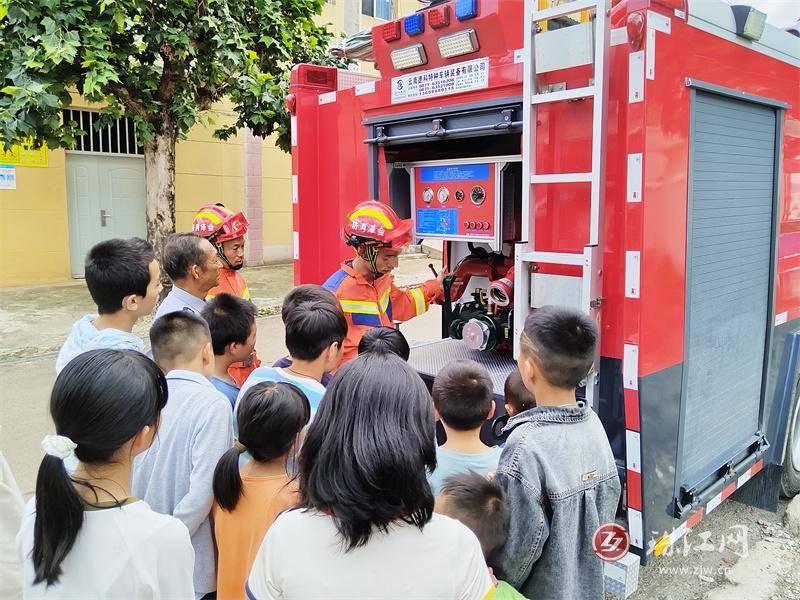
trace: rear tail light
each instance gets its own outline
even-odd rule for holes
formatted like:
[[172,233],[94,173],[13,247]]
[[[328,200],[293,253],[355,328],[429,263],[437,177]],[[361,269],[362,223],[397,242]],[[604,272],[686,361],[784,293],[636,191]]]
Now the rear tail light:
[[467,54],[477,51],[479,47],[477,36],[474,29],[468,29],[456,33],[440,37],[438,41],[439,52],[443,58],[450,58]]
[[461,21],[476,17],[478,13],[478,5],[477,7],[478,0],[456,0],[455,11],[456,18]]
[[292,70],[291,79],[292,84],[308,86],[328,91],[337,89],[338,83],[338,73],[337,68],[313,65],[302,64],[297,66]]
[[405,32],[410,36],[418,35],[424,32],[424,13],[414,13],[414,14],[407,16],[403,21]]
[[401,35],[401,30],[400,21],[394,21],[383,24],[381,27],[381,32],[383,40],[387,42],[391,42],[400,39]]
[[443,6],[436,7],[428,10],[428,20],[431,27],[435,29],[448,26],[450,22],[450,8],[447,4]]
[[396,70],[402,70],[426,64],[427,58],[423,45],[420,43],[394,50],[390,54],[393,65]]

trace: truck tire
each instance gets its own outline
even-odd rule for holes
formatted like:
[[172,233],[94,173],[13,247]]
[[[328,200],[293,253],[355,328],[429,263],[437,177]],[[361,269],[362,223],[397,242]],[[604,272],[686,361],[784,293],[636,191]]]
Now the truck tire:
[[793,399],[787,431],[787,440],[781,478],[781,493],[784,497],[791,498],[800,493],[800,381],[795,384]]

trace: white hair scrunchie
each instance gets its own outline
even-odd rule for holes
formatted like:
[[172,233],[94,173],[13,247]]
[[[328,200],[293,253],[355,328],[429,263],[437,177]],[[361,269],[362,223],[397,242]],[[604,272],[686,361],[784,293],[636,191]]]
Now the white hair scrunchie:
[[65,436],[57,435],[46,435],[41,442],[41,446],[44,452],[48,455],[56,457],[63,460],[70,456],[77,446],[72,440]]

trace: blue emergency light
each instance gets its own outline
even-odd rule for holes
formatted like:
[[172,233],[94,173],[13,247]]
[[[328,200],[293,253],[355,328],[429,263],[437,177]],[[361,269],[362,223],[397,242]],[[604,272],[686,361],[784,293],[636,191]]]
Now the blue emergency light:
[[424,32],[424,13],[416,13],[405,17],[403,22],[405,31],[409,36],[417,35]]
[[476,17],[478,13],[478,8],[477,6],[478,0],[457,0],[455,6],[455,12],[456,18],[460,21],[467,20]]

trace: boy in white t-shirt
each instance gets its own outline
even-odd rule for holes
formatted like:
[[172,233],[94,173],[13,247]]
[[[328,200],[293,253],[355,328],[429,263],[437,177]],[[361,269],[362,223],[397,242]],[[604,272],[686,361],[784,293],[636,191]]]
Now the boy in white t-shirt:
[[139,318],[150,314],[154,308],[161,290],[160,268],[152,246],[144,240],[136,237],[128,239],[112,239],[101,242],[92,247],[87,255],[85,265],[85,281],[92,298],[97,306],[98,314],[88,314],[75,323],[60,350],[56,363],[57,374],[74,357],[89,350],[104,348],[143,350],[143,340],[137,335],[132,333],[133,326]]

